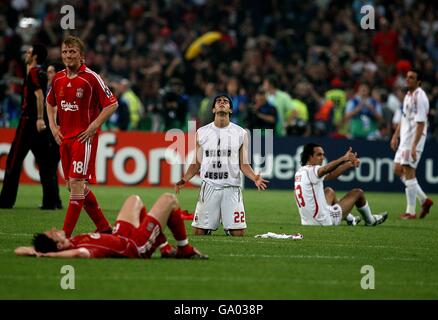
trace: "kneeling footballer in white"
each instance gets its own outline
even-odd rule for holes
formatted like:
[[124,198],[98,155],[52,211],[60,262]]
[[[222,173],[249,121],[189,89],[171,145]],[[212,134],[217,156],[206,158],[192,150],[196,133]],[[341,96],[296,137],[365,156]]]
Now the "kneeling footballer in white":
[[196,174],[200,171],[202,183],[192,226],[196,235],[203,235],[210,234],[212,230],[217,230],[221,222],[227,235],[242,236],[247,226],[242,194],[240,186],[241,184],[240,171],[253,181],[259,190],[265,190],[267,181],[255,174],[248,161],[248,139],[247,132],[239,126],[230,122],[230,115],[232,111],[232,101],[227,95],[219,95],[214,99],[212,110],[215,116],[213,122],[199,129],[196,134],[196,150],[195,157],[184,176],[175,186],[177,192]]

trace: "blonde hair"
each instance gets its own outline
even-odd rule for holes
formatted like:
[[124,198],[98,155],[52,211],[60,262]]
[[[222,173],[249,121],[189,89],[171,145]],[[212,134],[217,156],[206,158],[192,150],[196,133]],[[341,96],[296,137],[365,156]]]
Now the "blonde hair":
[[68,35],[63,41],[62,44],[69,46],[75,46],[79,48],[81,54],[84,55],[85,53],[85,46],[82,40],[78,37],[72,35]]

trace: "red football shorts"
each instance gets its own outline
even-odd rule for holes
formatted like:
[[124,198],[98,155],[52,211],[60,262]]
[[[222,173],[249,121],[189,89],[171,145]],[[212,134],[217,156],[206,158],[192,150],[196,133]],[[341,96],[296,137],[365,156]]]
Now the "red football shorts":
[[88,182],[93,184],[96,183],[95,170],[95,164],[98,145],[98,135],[95,135],[93,138],[83,143],[79,142],[76,138],[64,140],[60,147],[60,151],[61,161],[65,179],[68,180],[69,178],[82,179],[88,180]]
[[153,217],[149,215],[146,215],[138,228],[126,221],[121,220],[117,220],[114,227],[113,232],[114,235],[118,235],[129,239],[134,242],[137,247],[140,256],[144,258],[150,258],[153,253],[156,249],[158,245],[156,241],[157,236],[161,233],[161,227],[158,221]]

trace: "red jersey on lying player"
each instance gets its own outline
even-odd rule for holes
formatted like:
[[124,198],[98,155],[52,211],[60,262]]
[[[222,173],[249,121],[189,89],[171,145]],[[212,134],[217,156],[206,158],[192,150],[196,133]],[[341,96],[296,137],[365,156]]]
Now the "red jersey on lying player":
[[157,220],[147,214],[138,228],[136,228],[131,224],[125,221],[121,220],[116,221],[113,234],[106,234],[94,233],[78,235],[70,239],[71,245],[70,249],[86,248],[92,258],[116,257],[137,258],[149,258],[157,247],[156,238],[161,233],[161,228]]

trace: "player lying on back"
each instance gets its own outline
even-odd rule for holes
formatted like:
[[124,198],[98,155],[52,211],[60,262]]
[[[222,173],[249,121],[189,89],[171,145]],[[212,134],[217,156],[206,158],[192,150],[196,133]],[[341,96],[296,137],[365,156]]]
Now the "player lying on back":
[[[23,255],[43,257],[74,258],[104,258],[108,257],[129,258],[150,258],[156,248],[160,248],[162,257],[169,257],[195,259],[204,259],[209,258],[189,244],[184,223],[180,215],[175,211],[179,206],[178,201],[174,195],[167,193],[161,195],[148,214],[139,196],[135,195],[130,196],[124,203],[117,217],[114,229],[112,234],[91,233],[79,235],[72,238],[67,238],[64,231],[53,228],[43,233],[36,234],[33,239],[33,247],[19,247],[14,251],[18,255]],[[177,242],[177,249],[167,243],[163,230],[167,224]]]
[[301,218],[302,225],[319,225],[326,226],[339,225],[344,218],[349,225],[355,225],[361,221],[360,217],[355,217],[350,213],[355,205],[365,222],[365,226],[375,226],[384,222],[387,218],[387,213],[373,215],[364,194],[363,190],[357,188],[350,191],[342,198],[338,202],[334,190],[328,187],[324,189],[323,181],[335,179],[351,168],[359,166],[360,160],[350,147],[345,155],[336,160],[330,162],[326,165],[322,166],[325,154],[322,146],[314,143],[305,144],[301,157],[301,168],[295,173],[295,184],[294,189],[295,197]]

